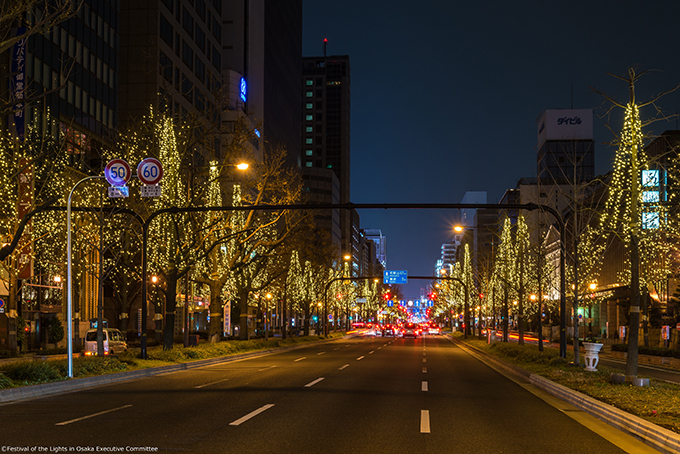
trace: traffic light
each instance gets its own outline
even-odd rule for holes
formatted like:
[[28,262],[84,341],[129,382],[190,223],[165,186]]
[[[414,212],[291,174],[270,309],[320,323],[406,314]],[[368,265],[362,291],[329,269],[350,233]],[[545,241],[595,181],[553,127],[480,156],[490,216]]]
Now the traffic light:
[[428,299],[433,300],[435,300],[437,298],[437,294],[435,292],[431,292],[430,294],[429,292]]
[[390,300],[391,299],[391,295],[389,293],[385,293],[384,295],[384,299],[386,300]]

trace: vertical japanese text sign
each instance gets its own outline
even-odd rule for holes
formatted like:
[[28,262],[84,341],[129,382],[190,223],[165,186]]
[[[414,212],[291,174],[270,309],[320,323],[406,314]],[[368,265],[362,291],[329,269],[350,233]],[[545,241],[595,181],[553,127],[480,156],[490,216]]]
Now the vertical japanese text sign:
[[[25,70],[27,43],[27,38],[25,37],[14,44],[12,49],[11,72],[11,76],[9,79],[9,90],[10,94],[9,99],[13,115],[9,115],[10,123],[9,127],[12,131],[12,121],[14,124],[14,128],[20,141],[24,141],[25,129],[24,109],[25,105],[24,101],[25,95],[26,81]],[[16,36],[21,36],[26,34],[26,27],[19,27],[16,32]]]

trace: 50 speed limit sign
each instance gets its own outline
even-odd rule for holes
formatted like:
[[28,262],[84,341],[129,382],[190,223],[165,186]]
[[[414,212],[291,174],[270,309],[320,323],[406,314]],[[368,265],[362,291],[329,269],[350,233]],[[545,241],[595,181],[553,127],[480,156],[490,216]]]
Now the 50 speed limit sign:
[[154,158],[146,158],[140,162],[137,168],[137,176],[142,183],[146,185],[156,185],[161,179],[163,175],[163,170],[161,162]]
[[118,187],[125,186],[130,179],[131,175],[131,171],[130,167],[126,161],[122,159],[113,159],[106,165],[105,172],[105,179],[113,186]]

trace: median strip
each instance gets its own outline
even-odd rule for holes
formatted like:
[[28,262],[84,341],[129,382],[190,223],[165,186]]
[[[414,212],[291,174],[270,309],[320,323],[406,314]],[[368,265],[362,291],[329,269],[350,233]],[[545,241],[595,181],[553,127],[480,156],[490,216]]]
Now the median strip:
[[54,424],[60,426],[68,425],[69,424],[83,420],[91,418],[123,409],[133,406],[130,404],[126,405],[112,409],[100,412],[86,416]]
[[232,422],[228,425],[237,426],[250,419],[256,416],[274,406],[274,404],[268,404],[244,416],[243,417]]

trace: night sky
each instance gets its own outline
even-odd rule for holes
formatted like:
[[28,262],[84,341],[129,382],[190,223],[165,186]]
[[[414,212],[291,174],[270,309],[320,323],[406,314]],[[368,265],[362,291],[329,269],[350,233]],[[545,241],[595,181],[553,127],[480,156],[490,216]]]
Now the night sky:
[[[357,203],[458,203],[466,191],[488,191],[488,203],[498,203],[506,189],[514,188],[519,178],[536,176],[537,119],[545,109],[595,108],[596,173],[611,171],[614,149],[606,143],[613,139],[605,124],[618,131],[623,123],[620,109],[603,118],[609,105],[591,86],[624,103],[628,101],[628,85],[606,74],[626,75],[628,66],[650,71],[637,83],[637,98],[643,101],[680,83],[680,0],[503,1],[498,0],[462,1],[344,0],[340,2],[304,0],[303,56],[323,55],[322,40],[328,38],[328,55],[349,55],[351,68],[351,201]],[[451,228],[459,217],[458,211],[360,211],[362,228],[379,228],[387,238],[388,270],[408,270],[410,275],[432,275],[442,243],[451,239]],[[657,105],[670,115],[680,110],[680,91],[662,98]],[[407,298],[417,298],[425,281],[412,281],[404,288]],[[655,124],[653,133],[676,128],[676,119]],[[642,111],[643,118],[654,113],[650,108]]]

